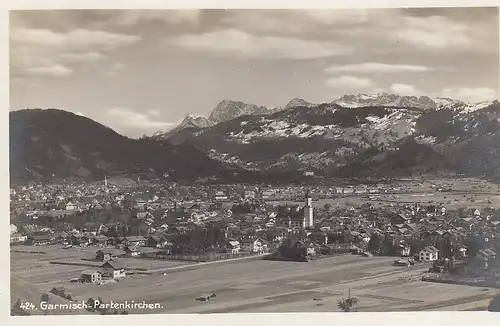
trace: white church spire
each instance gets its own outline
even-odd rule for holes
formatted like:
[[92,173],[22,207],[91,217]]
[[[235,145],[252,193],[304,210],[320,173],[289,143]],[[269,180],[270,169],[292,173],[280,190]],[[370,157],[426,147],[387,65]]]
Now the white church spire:
[[304,218],[304,227],[313,227],[314,225],[314,215],[312,203],[312,198],[308,190],[307,190],[305,194]]

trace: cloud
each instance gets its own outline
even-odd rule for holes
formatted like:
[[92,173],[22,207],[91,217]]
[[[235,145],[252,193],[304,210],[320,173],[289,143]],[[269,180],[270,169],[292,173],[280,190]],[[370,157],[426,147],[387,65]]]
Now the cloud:
[[360,10],[318,9],[306,10],[302,9],[298,10],[276,9],[272,10],[228,10],[222,16],[221,21],[226,28],[235,28],[250,32],[270,32],[284,34],[306,35],[312,33],[327,34],[347,31],[353,27],[375,21],[380,21],[382,17],[392,16],[398,11],[394,9],[388,10]]
[[70,62],[95,62],[100,61],[106,59],[105,55],[99,52],[85,52],[83,53],[63,53],[57,54],[58,57],[63,60]]
[[197,25],[199,22],[201,11],[197,9],[193,9],[191,10],[130,10],[124,11],[112,16],[112,20],[116,25],[125,26],[133,26],[145,21],[159,21],[171,24],[182,24],[184,23]]
[[397,83],[390,85],[390,91],[397,94],[405,96],[418,96],[422,94],[422,93],[419,89],[412,85]]
[[376,73],[391,73],[414,72],[424,72],[433,71],[437,69],[430,67],[415,65],[404,65],[390,64],[370,62],[365,63],[345,65],[334,65],[329,67],[325,70],[327,73],[344,72]]
[[454,88],[446,88],[442,90],[440,96],[449,98],[456,99],[468,102],[477,102],[494,100],[498,100],[499,96],[498,92],[491,88],[485,87],[470,88],[466,87],[458,87]]
[[11,42],[10,55],[11,75],[28,75],[62,77],[68,76],[81,64],[94,62],[106,59],[104,52],[111,51],[123,46],[128,46],[142,39],[137,36],[96,30],[74,29],[67,32],[57,32],[47,29],[38,29],[22,27],[13,27],[11,31],[10,38]]
[[342,76],[340,77],[334,77],[330,78],[326,81],[327,85],[332,86],[341,86],[349,88],[363,88],[363,89],[375,87],[373,83],[370,79],[366,78],[362,78],[353,76]]
[[171,127],[175,125],[175,123],[161,121],[152,119],[146,114],[141,113],[125,108],[111,108],[105,111],[108,117],[112,118],[109,122],[118,127],[127,128],[157,131],[159,129]]
[[46,29],[34,29],[19,27],[11,29],[10,37],[13,42],[43,47],[48,47],[52,49],[67,50],[79,50],[93,48],[100,48],[106,50],[115,49],[121,46],[129,45],[138,42],[141,38],[137,36],[133,35],[120,34],[97,30],[77,29],[72,30],[65,33],[61,33]]
[[404,25],[399,28],[395,28],[390,35],[394,40],[404,42],[420,48],[439,50],[447,50],[451,48],[463,48],[468,47],[474,42],[467,33],[470,28],[466,25],[460,24],[442,16],[431,16],[427,17],[403,17]]
[[350,53],[351,49],[333,42],[327,42],[310,40],[306,40],[290,37],[268,36],[257,36],[238,30],[233,29],[231,30],[222,30],[198,34],[187,34],[165,40],[167,44],[176,46],[187,50],[196,51],[212,52],[218,55],[242,58],[290,59],[313,59],[344,55]]
[[71,69],[65,66],[61,65],[53,65],[51,66],[32,67],[27,69],[26,68],[25,72],[30,75],[37,76],[44,76],[61,77],[65,77],[70,75],[74,72]]
[[159,116],[161,114],[159,110],[152,109],[154,110],[148,110],[147,113],[148,115],[155,116]]

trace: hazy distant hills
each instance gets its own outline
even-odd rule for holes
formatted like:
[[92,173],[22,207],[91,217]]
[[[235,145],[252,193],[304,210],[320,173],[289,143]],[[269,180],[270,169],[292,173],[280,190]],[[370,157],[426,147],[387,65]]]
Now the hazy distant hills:
[[248,171],[247,178],[264,172],[268,177],[313,170],[318,174],[337,176],[383,176],[444,172],[450,171],[472,175],[497,175],[500,171],[500,106],[497,101],[472,104],[452,100],[394,96],[386,93],[373,96],[361,94],[357,96],[344,96],[332,103],[314,104],[296,98],[281,108],[268,109],[235,101],[222,101],[207,118],[188,114],[179,126],[167,133],[160,132],[147,139],[136,140],[127,138],[87,118],[59,110],[23,110],[10,113],[10,149],[11,179],[21,181],[42,178],[61,177],[102,178],[104,174],[115,175],[150,172],[193,177],[225,173],[230,169]]
[[205,154],[191,146],[185,145],[175,146],[168,142],[160,142],[149,139],[141,140],[129,139],[102,125],[90,119],[64,111],[52,109],[44,110],[35,109],[10,112],[9,116],[10,124],[10,162],[11,178],[13,182],[42,179],[76,177],[88,179],[104,178],[104,174],[113,175],[127,175],[131,173],[141,173],[148,172],[167,173],[179,177],[208,175],[222,170],[222,164],[211,159]]

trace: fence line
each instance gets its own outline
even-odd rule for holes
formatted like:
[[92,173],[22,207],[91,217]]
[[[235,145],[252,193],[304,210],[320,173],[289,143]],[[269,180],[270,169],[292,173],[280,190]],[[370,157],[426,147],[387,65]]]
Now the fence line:
[[216,253],[197,255],[192,255],[170,254],[163,254],[159,253],[155,254],[148,254],[142,257],[137,257],[140,258],[145,259],[166,260],[187,261],[205,262],[223,260],[238,258],[257,255],[259,253],[247,252],[241,253]]

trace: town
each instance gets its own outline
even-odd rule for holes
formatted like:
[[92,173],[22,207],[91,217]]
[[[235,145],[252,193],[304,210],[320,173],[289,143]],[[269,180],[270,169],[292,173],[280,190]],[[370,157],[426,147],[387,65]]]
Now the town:
[[[488,181],[462,178],[386,180],[380,180],[363,183],[346,180],[318,180],[310,173],[311,181],[302,185],[214,184],[207,182],[189,185],[152,178],[145,179],[108,178],[95,182],[68,182],[53,184],[32,183],[11,188],[11,273],[14,284],[29,283],[45,289],[56,303],[60,300],[103,301],[125,299],[128,287],[130,300],[135,288],[149,289],[153,284],[182,283],[192,273],[195,281],[209,284],[209,271],[220,270],[220,275],[237,276],[239,268],[255,266],[254,274],[264,275],[268,268],[291,270],[297,268],[298,278],[308,278],[303,266],[315,266],[324,273],[343,264],[357,272],[367,272],[359,280],[354,277],[349,286],[349,296],[356,283],[378,268],[383,275],[389,274],[396,278],[385,282],[424,282],[430,286],[460,287],[488,291],[471,294],[460,300],[442,304],[446,307],[480,302],[478,307],[473,305],[464,309],[478,309],[485,306],[499,290],[498,276],[500,271],[496,252],[500,251],[500,187]],[[183,306],[181,301],[170,301],[162,291],[144,298],[165,302],[157,312],[241,311],[246,310],[265,311],[265,305],[248,302],[248,307],[233,307],[220,301],[233,295],[219,279],[213,286],[200,286],[207,294],[193,292],[195,287],[182,300],[194,300]],[[308,309],[345,310],[340,303],[326,304],[327,296],[334,297],[333,289],[322,289],[309,299],[323,302]],[[396,309],[379,303],[363,307],[367,300],[360,294],[358,311],[387,311]],[[13,311],[29,313],[13,291]],[[339,281],[333,277],[331,282],[312,274],[313,283],[331,286]],[[89,313],[145,313],[141,311],[97,310],[89,308]],[[219,304],[212,307],[195,305],[197,301],[210,301]],[[294,272],[285,272],[284,277],[292,277]],[[430,302],[420,310],[433,308]],[[289,300],[288,304],[305,299]],[[372,294],[370,300],[378,299]]]

